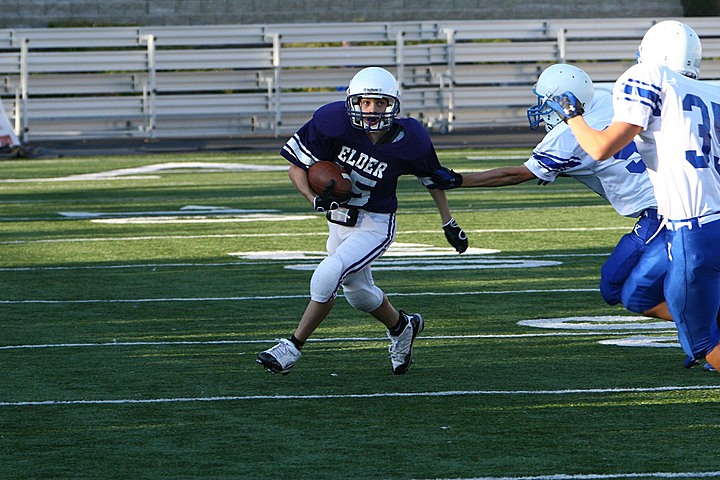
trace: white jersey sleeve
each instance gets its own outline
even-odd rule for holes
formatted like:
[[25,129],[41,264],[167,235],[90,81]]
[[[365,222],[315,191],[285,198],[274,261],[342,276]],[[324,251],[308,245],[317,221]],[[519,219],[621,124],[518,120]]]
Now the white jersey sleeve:
[[678,74],[665,67],[649,64],[638,64],[627,70],[617,81],[614,88],[614,120],[643,127],[635,142],[648,168],[658,202],[659,212],[670,220],[680,220],[704,216],[720,212],[720,144],[718,138],[720,134],[720,88]]
[[[638,152],[633,144],[620,151],[614,158],[601,162],[596,161],[583,150],[566,124],[560,123],[549,132],[533,151],[532,156],[524,164],[537,178],[553,183],[559,175],[569,176],[582,183],[590,189],[607,200],[620,215],[636,217],[645,210],[656,206],[653,190],[644,165]],[[608,93],[598,92],[591,106],[584,116],[589,125],[598,129],[605,129],[612,120],[612,98]]]

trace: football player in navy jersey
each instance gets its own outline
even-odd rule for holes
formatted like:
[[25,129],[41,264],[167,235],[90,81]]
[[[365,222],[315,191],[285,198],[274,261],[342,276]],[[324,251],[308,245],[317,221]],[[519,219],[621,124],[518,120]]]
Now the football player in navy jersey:
[[604,130],[594,129],[583,118],[584,110],[573,91],[559,92],[549,103],[571,129],[581,146],[596,160],[605,161],[633,138],[647,166],[658,203],[659,212],[667,221],[667,241],[669,264],[664,286],[668,308],[676,324],[680,343],[691,362],[704,358],[716,371],[720,366],[720,329],[717,318],[720,307],[720,251],[717,247],[720,229],[720,88],[698,81],[702,53],[701,42],[695,31],[683,22],[668,20],[656,24],[645,33],[638,49],[638,64],[631,67],[616,81],[613,93],[614,114],[612,123]]
[[583,150],[568,127],[557,113],[547,105],[548,100],[559,92],[570,90],[574,91],[586,110],[586,120],[597,129],[605,128],[612,120],[612,97],[606,92],[595,91],[593,82],[584,70],[569,64],[556,64],[548,67],[541,73],[533,89],[538,104],[528,108],[528,120],[532,129],[544,123],[547,134],[533,150],[531,157],[521,165],[514,167],[502,167],[480,172],[459,174],[443,167],[432,176],[433,184],[443,189],[462,187],[494,187],[512,185],[536,179],[542,185],[553,182],[561,175],[575,179],[608,201],[620,215],[639,219],[631,231],[622,237],[601,269],[600,290],[603,299],[610,305],[622,303],[628,310],[648,316],[672,321],[664,298],[663,285],[668,262],[664,243],[665,229],[657,211],[657,203],[645,166],[635,145],[631,142],[612,158],[602,163],[597,162]]
[[[386,326],[391,343],[389,349],[393,374],[404,374],[411,366],[414,340],[424,327],[424,316],[396,310],[382,290],[373,281],[371,264],[389,248],[395,238],[397,201],[396,192],[398,178],[402,175],[429,176],[431,172],[441,167],[429,135],[419,122],[411,118],[397,118],[400,111],[400,94],[397,81],[389,71],[376,67],[369,67],[358,72],[350,81],[345,102],[339,101],[322,106],[287,142],[280,154],[290,162],[289,176],[295,187],[313,206],[315,210],[326,213],[329,230],[327,245],[328,256],[317,266],[310,281],[310,300],[293,335],[259,354],[256,361],[272,373],[288,374],[301,355],[300,351],[310,336],[331,311],[340,286],[348,303],[356,309],[370,314]],[[352,196],[348,198],[333,198],[331,193],[315,194],[309,186],[306,169],[320,160],[334,161],[345,169],[352,181]],[[429,190],[439,209],[446,238],[460,254],[468,248],[467,236],[451,216],[445,193],[441,190]]]

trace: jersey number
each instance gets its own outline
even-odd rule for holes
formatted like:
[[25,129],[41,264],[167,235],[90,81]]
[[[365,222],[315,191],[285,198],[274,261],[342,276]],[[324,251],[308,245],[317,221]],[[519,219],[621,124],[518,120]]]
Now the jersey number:
[[362,207],[368,202],[370,194],[370,189],[376,185],[377,181],[366,178],[353,170],[350,174],[353,187],[353,198],[347,202],[348,205],[358,207]]
[[625,167],[629,173],[640,174],[646,171],[646,166],[640,157],[635,143],[631,141],[630,143],[613,156],[613,158],[621,160],[629,160],[634,155],[638,157],[638,160],[628,162]]
[[708,167],[712,164],[716,170],[720,170],[719,157],[710,154],[713,140],[712,135],[712,130],[714,129],[716,139],[720,139],[720,105],[711,101],[712,115],[711,119],[707,105],[703,102],[701,98],[693,94],[687,94],[683,99],[683,110],[689,112],[695,108],[699,110],[702,120],[698,127],[697,134],[702,143],[700,152],[693,150],[688,150],[685,152],[686,160],[694,167],[699,169]]

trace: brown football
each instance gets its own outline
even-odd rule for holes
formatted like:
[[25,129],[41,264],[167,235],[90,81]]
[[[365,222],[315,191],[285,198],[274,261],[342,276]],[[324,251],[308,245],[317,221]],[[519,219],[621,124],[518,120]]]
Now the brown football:
[[317,194],[322,194],[330,180],[335,180],[335,184],[332,191],[334,197],[340,198],[349,195],[352,191],[352,184],[349,176],[342,167],[335,163],[330,161],[319,161],[309,167],[307,172],[309,183],[313,191]]

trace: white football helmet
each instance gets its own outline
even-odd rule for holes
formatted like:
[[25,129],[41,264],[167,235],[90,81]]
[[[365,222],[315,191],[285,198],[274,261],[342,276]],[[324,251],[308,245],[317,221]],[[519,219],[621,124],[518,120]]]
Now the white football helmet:
[[637,52],[637,63],[656,63],[667,67],[676,72],[691,78],[698,79],[700,63],[702,58],[702,49],[700,40],[696,32],[686,24],[672,20],[666,20],[658,23],[650,28],[644,35]]
[[540,123],[544,121],[546,131],[550,131],[555,126],[563,120],[547,103],[550,98],[568,91],[572,92],[587,110],[592,103],[594,92],[594,86],[591,79],[586,72],[579,68],[568,64],[556,64],[547,68],[542,72],[533,88],[533,92],[537,97],[537,105],[530,107],[527,112],[528,119],[531,129],[536,129]]
[[[370,131],[386,130],[390,127],[394,118],[400,113],[400,94],[397,81],[393,75],[385,69],[377,67],[368,67],[358,72],[352,79],[347,90],[346,105],[348,114],[354,127]],[[360,105],[360,98],[384,98],[389,102],[385,111],[381,113],[362,112]],[[375,124],[364,120],[378,120]]]

